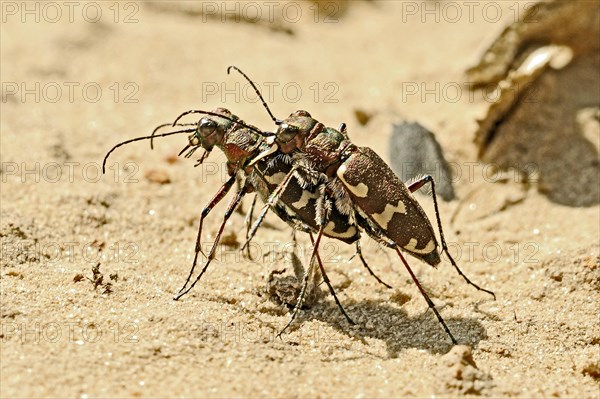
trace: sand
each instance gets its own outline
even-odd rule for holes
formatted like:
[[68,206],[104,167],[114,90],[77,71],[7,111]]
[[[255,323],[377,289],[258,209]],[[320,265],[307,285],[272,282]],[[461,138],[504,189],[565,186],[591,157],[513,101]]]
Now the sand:
[[[524,7],[518,2],[476,3],[471,10],[461,2],[357,2],[341,3],[286,2],[237,4],[97,2],[76,4],[3,2],[1,33],[1,179],[1,397],[417,397],[478,395],[492,397],[599,397],[600,326],[598,317],[600,210],[597,201],[580,208],[556,200],[508,169],[493,175],[477,158],[474,132],[491,103],[479,93],[466,90],[464,73]],[[273,124],[241,76],[225,74],[231,63],[245,70],[262,88],[273,88],[266,100],[279,118],[303,108],[330,127],[346,121],[353,142],[371,147],[387,160],[391,121],[414,120],[434,131],[448,161],[456,165],[455,200],[439,204],[447,240],[461,268],[472,280],[496,293],[497,301],[466,284],[446,260],[436,269],[409,257],[411,265],[461,345],[453,346],[395,255],[363,237],[364,255],[378,275],[395,288],[389,290],[376,282],[353,256],[354,247],[326,239],[322,248],[326,269],[355,326],[348,324],[323,286],[324,295],[279,339],[274,336],[290,318],[288,309],[271,301],[266,291],[270,273],[284,268],[290,273],[291,228],[270,214],[254,240],[255,260],[244,259],[234,248],[244,237],[244,215],[236,211],[226,226],[227,244],[218,248],[216,261],[191,293],[178,302],[171,300],[186,278],[191,263],[199,213],[225,180],[224,155],[215,150],[203,166],[194,168],[194,160],[175,157],[187,141],[184,135],[156,140],[153,152],[146,140],[120,148],[109,157],[107,173],[101,176],[101,159],[115,143],[143,135],[186,110],[225,107],[254,124],[271,131]],[[206,249],[214,238],[230,195],[207,217],[202,243]],[[300,259],[306,264],[311,242],[299,233]],[[597,168],[586,168],[587,181],[598,184]],[[433,218],[430,198],[416,195]],[[374,115],[362,126],[355,111]],[[218,16],[228,7],[244,17]],[[543,162],[560,162],[560,153],[551,153]],[[597,147],[598,133],[591,130],[590,142]]]

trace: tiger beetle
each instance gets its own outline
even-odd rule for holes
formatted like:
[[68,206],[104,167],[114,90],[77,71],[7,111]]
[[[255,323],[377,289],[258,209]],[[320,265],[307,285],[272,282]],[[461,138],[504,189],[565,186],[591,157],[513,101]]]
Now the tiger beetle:
[[[251,125],[245,123],[226,109],[219,108],[210,113],[211,118],[204,116],[198,123],[198,130],[189,137],[190,143],[182,152],[191,147],[188,154],[201,147],[211,152],[213,143],[226,154],[228,171],[231,176],[242,174],[249,181],[248,192],[255,189],[262,198],[275,212],[283,220],[295,229],[310,233],[318,231],[316,223],[316,198],[320,196],[316,191],[316,186],[300,181],[290,172],[292,168],[290,156],[276,152],[270,153],[268,157],[263,156],[269,147],[269,137],[275,138],[272,132],[270,137]],[[324,230],[324,235],[350,244],[355,243],[357,252],[363,264],[374,278],[386,287],[392,288],[376,276],[364,259],[360,245],[360,233],[355,223],[349,220],[348,216],[336,210],[331,211],[328,224]],[[202,213],[201,223],[216,203],[211,202]],[[203,111],[189,111],[183,114],[196,113],[206,113]],[[255,228],[246,242],[247,244],[256,231]],[[322,269],[323,278],[328,282],[324,269]],[[271,196],[278,199],[268,203]],[[283,176],[287,176],[287,182],[282,181]],[[201,227],[197,238],[199,243]],[[198,276],[191,289],[201,276]],[[219,113],[222,117],[213,117]],[[180,297],[190,290],[181,293]],[[212,260],[210,253],[208,259]],[[318,257],[317,262],[322,263]]]
[[[194,166],[200,165],[208,156],[215,146],[226,154],[229,177],[202,212],[197,235],[193,264],[185,283],[174,299],[177,300],[189,292],[200,279],[215,256],[216,249],[226,222],[247,193],[257,191],[264,201],[268,204],[271,197],[278,199],[270,204],[276,214],[296,230],[307,232],[314,243],[312,233],[318,231],[316,212],[316,199],[321,196],[317,191],[317,186],[299,182],[291,172],[291,156],[272,150],[267,158],[264,154],[270,151],[269,142],[273,143],[274,133],[266,133],[244,122],[224,108],[218,108],[212,112],[202,111],[191,111],[183,114],[198,113],[206,115],[196,123],[176,123],[159,125],[151,135],[128,140],[115,146],[106,154],[103,164],[103,169],[110,154],[120,146],[136,141],[149,139],[153,149],[153,139],[181,133],[190,133],[189,142],[179,154],[189,159],[198,148],[203,148],[205,152]],[[195,269],[201,248],[200,244],[203,222],[215,205],[221,201],[233,186],[236,178],[240,178],[243,182],[227,209],[205,265],[192,284],[188,286]],[[360,233],[356,223],[348,219],[347,215],[333,209],[329,214],[328,224],[323,230],[324,235],[350,244],[355,243],[356,251],[365,267],[376,280],[387,287],[392,288],[380,279],[370,268],[363,257],[360,245]],[[352,322],[342,306],[326,274],[320,258],[317,252],[316,257],[322,276],[340,309],[347,319]],[[158,130],[167,126],[193,127],[172,132],[157,134]],[[282,182],[282,176],[289,176],[286,182]],[[252,238],[247,234],[247,242]]]
[[[328,198],[332,200],[335,209],[342,210],[375,240],[395,250],[422,295],[453,342],[457,342],[402,254],[401,249],[433,266],[440,264],[439,245],[431,223],[412,193],[430,183],[433,202],[442,249],[459,275],[470,285],[495,297],[494,293],[475,284],[462,272],[450,254],[443,233],[433,177],[426,175],[406,186],[371,148],[355,146],[347,137],[345,123],[337,130],[326,127],[315,119],[306,111],[296,111],[283,121],[275,118],[258,89],[248,76],[235,66],[229,66],[228,73],[233,69],[240,73],[252,86],[277,128],[275,140],[270,149],[265,154],[277,151],[292,155],[294,165],[287,176],[283,178],[284,183],[292,175],[325,175],[327,180],[319,186],[320,197],[317,202],[318,232],[312,255],[316,253],[327,222],[327,211],[324,207]],[[290,320],[280,334],[293,322],[301,306],[312,267],[311,263],[305,275],[304,284]],[[259,225],[268,208],[268,203],[255,225]]]

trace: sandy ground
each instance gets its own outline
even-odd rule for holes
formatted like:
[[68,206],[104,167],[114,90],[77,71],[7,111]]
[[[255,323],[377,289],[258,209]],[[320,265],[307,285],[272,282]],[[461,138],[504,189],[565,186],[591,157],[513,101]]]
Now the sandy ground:
[[[477,3],[470,13],[463,3],[357,1],[346,4],[322,2],[320,11],[310,2],[235,4],[189,2],[140,4],[130,2],[64,3],[2,2],[1,51],[2,110],[1,271],[1,397],[383,397],[480,395],[494,397],[599,397],[599,206],[574,207],[548,197],[507,170],[490,180],[473,144],[477,118],[484,116],[490,101],[464,88],[464,72],[524,6],[519,2]],[[265,289],[271,271],[289,267],[290,228],[271,214],[255,239],[255,261],[240,256],[233,245],[220,247],[216,261],[190,295],[175,303],[171,298],[186,278],[192,257],[197,221],[202,209],[224,180],[223,155],[216,150],[203,167],[193,168],[193,160],[174,159],[186,142],[185,135],[157,140],[154,152],[144,141],[119,149],[109,160],[107,174],[99,176],[102,157],[114,143],[145,134],[187,109],[225,107],[256,125],[271,129],[270,119],[240,76],[225,74],[228,64],[238,65],[263,87],[273,87],[268,100],[279,118],[297,109],[306,109],[330,127],[346,121],[353,141],[373,148],[388,160],[389,121],[415,119],[435,132],[448,160],[458,166],[455,201],[440,203],[446,235],[461,267],[473,280],[497,293],[497,301],[465,284],[446,260],[436,270],[412,258],[411,264],[461,345],[453,347],[394,254],[363,238],[364,255],[381,278],[395,287],[390,291],[376,282],[352,256],[354,247],[328,240],[322,249],[326,267],[342,301],[358,325],[349,326],[328,295],[303,314],[281,340],[273,336],[288,322],[289,310],[270,301]],[[208,217],[202,246],[211,244],[224,212],[225,200]],[[226,227],[229,245],[243,239],[243,215],[235,213]],[[299,235],[300,256],[305,263],[310,246],[307,237]],[[365,126],[357,122],[356,109],[375,115]],[[246,18],[217,16],[226,7],[236,10]],[[597,168],[587,168],[587,180],[598,185]],[[264,19],[252,24],[258,4]],[[418,197],[431,216],[430,199]],[[543,162],[562,162],[554,152]]]

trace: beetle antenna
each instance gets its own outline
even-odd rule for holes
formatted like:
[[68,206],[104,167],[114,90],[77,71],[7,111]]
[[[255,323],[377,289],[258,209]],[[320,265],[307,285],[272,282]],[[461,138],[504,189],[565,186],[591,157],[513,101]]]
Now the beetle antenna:
[[172,126],[177,126],[178,124],[177,122],[183,117],[190,114],[196,114],[194,113],[213,116],[225,119],[231,121],[231,122],[247,128],[264,137],[268,137],[276,135],[275,133],[267,132],[260,131],[259,129],[240,120],[236,120],[230,117],[214,112],[205,111],[201,110],[191,110],[184,112],[177,117]]
[[164,137],[172,135],[179,134],[195,132],[196,129],[185,129],[183,130],[175,131],[152,136],[147,136],[139,137],[127,140],[116,145],[108,151],[103,160],[102,169],[102,173],[105,174],[105,167],[107,160],[111,153],[121,146],[134,142],[148,139],[152,139],[154,137]]
[[[153,131],[151,135],[150,144],[151,150],[153,150],[153,139],[155,136],[156,132],[164,127],[171,126],[173,125],[170,123],[165,123],[156,127]],[[176,126],[195,126],[198,124],[194,123],[184,123],[180,124],[176,124]]]
[[240,73],[251,85],[254,88],[255,92],[262,102],[263,107],[264,107],[273,121],[277,125],[281,125],[282,121],[276,118],[272,113],[254,82],[242,71],[237,67],[232,65],[227,68],[227,73],[230,74],[230,70],[233,69]]

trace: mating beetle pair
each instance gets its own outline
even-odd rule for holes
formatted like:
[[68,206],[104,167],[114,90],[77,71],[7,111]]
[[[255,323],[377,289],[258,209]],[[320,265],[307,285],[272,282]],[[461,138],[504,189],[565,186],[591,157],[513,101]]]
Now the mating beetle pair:
[[[181,114],[171,126],[195,126],[174,132],[155,134],[160,125],[151,136],[137,138],[118,144],[106,156],[119,146],[135,141],[191,132],[188,144],[180,154],[188,150],[186,157],[191,156],[196,149],[202,148],[206,151],[197,164],[202,162],[215,145],[225,153],[230,177],[203,211],[200,221],[194,261],[187,280],[175,299],[185,295],[197,282],[210,264],[227,220],[247,192],[257,191],[265,203],[265,207],[249,233],[245,245],[251,239],[270,208],[293,228],[310,233],[313,249],[300,294],[290,320],[280,334],[292,323],[302,304],[316,257],[323,277],[345,317],[352,322],[340,303],[328,279],[318,254],[319,243],[323,235],[357,244],[357,252],[370,273],[374,275],[360,252],[360,230],[364,231],[375,240],[395,250],[428,304],[453,342],[456,341],[443,319],[422,287],[400,251],[401,249],[433,266],[440,262],[439,246],[433,228],[421,206],[411,193],[431,182],[435,212],[440,235],[441,251],[445,252],[458,273],[471,285],[492,295],[493,293],[474,284],[462,273],[448,252],[439,216],[434,182],[428,175],[406,187],[379,156],[368,147],[358,147],[349,140],[344,124],[338,130],[327,127],[314,119],[305,111],[297,111],[284,120],[278,120],[272,114],[254,83],[239,69],[230,66],[241,73],[255,89],[267,111],[278,127],[275,133],[265,132],[245,123],[225,109],[220,108],[212,112],[193,110]],[[228,193],[238,176],[244,182],[229,205],[218,233],[202,271],[191,285],[186,289],[197,262],[203,220],[211,210]],[[192,113],[205,114],[197,124],[178,124],[181,117]]]

